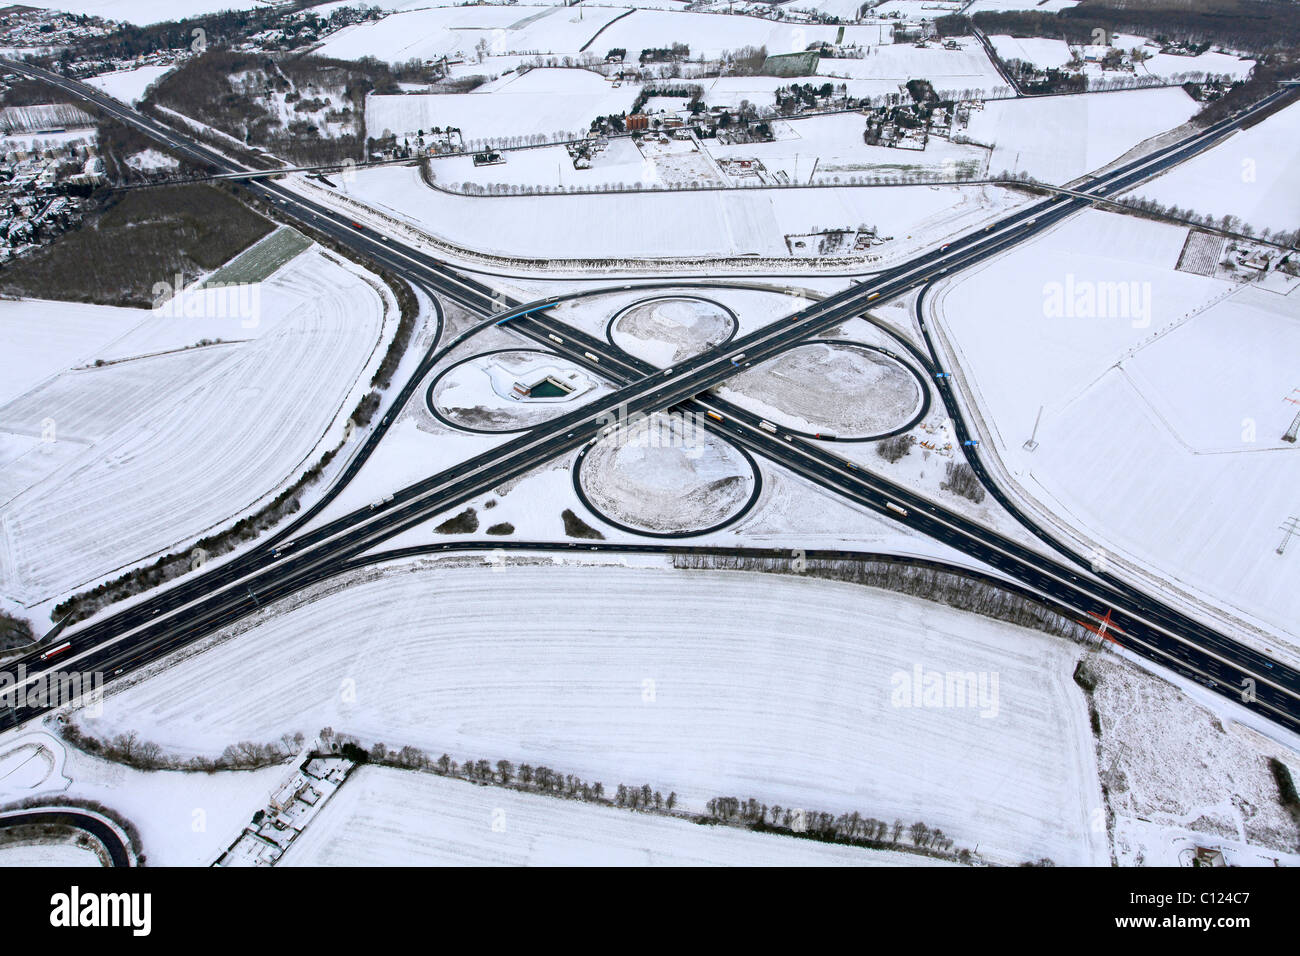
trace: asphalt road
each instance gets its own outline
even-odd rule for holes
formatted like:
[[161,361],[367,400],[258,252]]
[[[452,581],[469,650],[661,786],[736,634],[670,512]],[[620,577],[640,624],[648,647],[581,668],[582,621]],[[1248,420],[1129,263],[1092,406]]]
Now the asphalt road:
[[[1299,675],[1198,622],[1186,619],[1114,577],[1088,570],[1088,560],[1064,548],[1040,530],[1000,491],[997,497],[1011,513],[1064,555],[1065,561],[1054,560],[884,478],[866,473],[799,434],[780,429],[775,435],[760,427],[760,416],[705,392],[675,407],[746,450],[780,464],[831,492],[945,543],[1024,583],[1034,594],[1086,621],[1110,613],[1119,632],[1111,632],[1116,643],[1205,684],[1277,721],[1293,719]],[[513,321],[508,327],[623,385],[656,374],[656,368],[541,312]],[[933,377],[937,362],[924,362],[940,389],[955,424],[961,421],[961,411],[946,380]],[[971,449],[965,449],[987,487],[996,488]],[[1256,700],[1242,701],[1242,689],[1252,685]],[[906,509],[905,516],[888,507],[891,502]],[[691,537],[694,533],[678,533],[672,537]]]
[[[362,509],[286,541],[285,535],[236,557],[215,562],[160,593],[130,602],[125,609],[62,635],[73,647],[47,663],[34,654],[23,660],[31,676],[53,667],[103,672],[108,680],[145,661],[203,636],[277,598],[335,575],[381,542],[596,438],[607,412],[645,413],[693,401],[736,371],[728,356],[744,351],[747,363],[761,362],[881,302],[1005,250],[1088,205],[1084,198],[1059,197],[1044,201],[823,300],[788,318],[729,343],[724,354],[707,352],[669,370],[626,380],[613,394],[560,416],[527,434],[399,491],[390,501]],[[1226,683],[1246,674],[1257,683],[1255,708],[1292,729],[1300,729],[1296,706],[1299,674],[1261,659],[1228,638],[1145,597],[1031,552],[880,479],[870,478],[818,448],[770,436],[732,407],[730,437],[858,503],[887,514],[998,567],[1067,607],[1099,613],[1114,607],[1129,646],[1164,658],[1238,700]],[[350,219],[269,182],[242,186],[291,216],[422,285],[478,311],[517,314],[556,300],[511,305],[478,282],[416,250],[352,225]],[[1089,181],[1083,191],[1107,197],[1197,154],[1234,130],[1246,116],[1295,91],[1279,91],[1245,112],[1171,146]],[[8,69],[34,74],[100,106],[200,163],[217,168],[237,168],[223,157],[84,85],[10,62]],[[39,707],[0,714],[0,723],[7,725],[39,716]],[[887,500],[907,509],[905,518],[887,508]],[[432,367],[433,349],[421,365]],[[523,322],[538,322],[537,311]]]
[[131,867],[131,857],[128,849],[114,829],[95,816],[69,809],[33,809],[0,815],[0,829],[29,825],[54,824],[73,827],[86,831],[104,846],[108,853],[113,867]]

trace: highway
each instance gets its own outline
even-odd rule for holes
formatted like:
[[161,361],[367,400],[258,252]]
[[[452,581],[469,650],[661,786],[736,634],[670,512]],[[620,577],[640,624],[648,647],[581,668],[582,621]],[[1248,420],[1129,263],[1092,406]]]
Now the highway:
[[[761,362],[882,302],[1007,249],[1090,204],[1084,195],[1042,201],[787,317],[664,372],[639,366],[592,338],[601,371],[619,386],[613,393],[396,493],[391,502],[355,511],[308,533],[283,534],[238,556],[189,575],[171,587],[63,635],[73,646],[66,654],[43,663],[35,653],[23,661],[31,678],[52,667],[102,671],[106,680],[258,609],[262,604],[332,576],[386,540],[539,465],[595,440],[609,412],[646,413],[674,406],[718,412],[729,421],[728,438],[854,501],[948,543],[1017,578],[1063,607],[1096,614],[1115,608],[1125,645],[1208,681],[1236,701],[1242,675],[1256,681],[1257,709],[1283,725],[1300,730],[1297,707],[1298,676],[1146,596],[1018,545],[804,442],[770,436],[741,410],[701,395],[736,372],[729,356],[744,351],[747,364]],[[256,182],[243,187],[287,214],[421,285],[492,318],[531,312],[510,325],[549,327],[544,307],[561,297],[516,305],[419,251],[353,226],[349,219],[273,183]],[[1291,91],[1278,91],[1248,111],[1086,183],[1081,192],[1101,197],[1114,194],[1197,153],[1230,134],[1245,117]],[[231,161],[85,86],[12,62],[8,68],[39,76],[99,105],[201,163],[217,168],[238,169]],[[37,717],[35,707],[0,715],[5,725]],[[429,351],[420,365],[426,372],[445,348]],[[404,386],[403,402],[418,385],[418,374]],[[905,517],[887,508],[889,500],[907,511]],[[573,329],[555,333],[579,342]],[[914,353],[930,367],[935,359]]]
[[[882,477],[868,473],[803,437],[780,429],[775,435],[760,427],[761,417],[711,394],[700,394],[676,407],[749,452],[778,463],[819,486],[887,518],[903,523],[1023,582],[1035,595],[1083,620],[1113,612],[1116,643],[1213,687],[1240,703],[1244,679],[1253,679],[1256,701],[1249,704],[1274,719],[1289,720],[1300,697],[1300,676],[1193,620],[1185,620],[1126,584],[1086,570],[1087,561],[1063,548],[1039,530],[1045,542],[1061,549],[1069,561],[1056,561]],[[511,322],[509,327],[622,385],[654,374],[655,367],[612,349],[606,342],[559,322],[542,312]],[[937,379],[955,423],[961,414],[945,379]],[[1032,527],[1028,519],[1001,494],[1013,516]],[[903,516],[888,506],[892,503],[905,509]],[[994,487],[981,468],[981,480]]]

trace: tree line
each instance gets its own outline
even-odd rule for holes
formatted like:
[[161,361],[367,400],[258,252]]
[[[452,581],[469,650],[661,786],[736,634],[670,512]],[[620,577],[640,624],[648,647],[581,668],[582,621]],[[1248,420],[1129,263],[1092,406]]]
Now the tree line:
[[[854,812],[839,814],[766,804],[752,798],[742,801],[733,797],[716,797],[708,800],[703,814],[682,807],[675,791],[664,792],[649,785],[618,784],[611,797],[601,782],[593,782],[546,767],[473,757],[458,762],[445,753],[435,759],[422,749],[410,746],[392,749],[380,742],[364,749],[356,738],[325,727],[319,738],[328,751],[365,763],[426,772],[473,783],[600,804],[633,811],[671,816],[709,825],[724,825],[870,849],[900,850],[944,857],[972,865],[978,859],[967,849],[954,850],[954,842],[942,830],[919,821],[907,826],[897,819],[891,824]],[[910,844],[900,839],[906,831]]]
[[1086,643],[1092,635],[1072,617],[1068,617],[1030,595],[984,578],[906,561],[879,557],[854,558],[770,557],[743,555],[678,554],[673,557],[673,567],[690,570],[741,570],[783,574],[796,574],[847,582],[898,592],[957,609],[977,613],[1003,622]]
[[990,35],[1061,38],[1072,44],[1093,44],[1098,30],[1106,34],[1125,33],[1196,44],[1218,44],[1256,54],[1300,45],[1300,6],[1288,0],[1182,0],[1178,3],[1152,2],[1136,4],[1122,0],[1093,0],[1053,13],[1032,10],[976,13],[972,16],[952,15],[935,18],[934,27],[943,36],[970,35],[972,23]]
[[[824,842],[857,846],[874,849],[919,851],[933,856],[951,856],[964,863],[972,863],[977,860],[967,848],[954,851],[954,841],[940,829],[918,821],[906,826],[899,818],[890,823],[854,811],[840,814],[775,805],[770,806],[752,798],[743,800],[733,797],[715,797],[706,803],[707,822],[740,826],[761,832],[774,832]],[[909,837],[910,847],[901,843],[904,832]]]
[[26,646],[31,644],[35,639],[35,635],[30,624],[26,619],[14,616],[0,609],[0,651]]
[[100,738],[86,732],[73,720],[60,723],[59,732],[66,742],[87,753],[143,771],[170,770],[212,773],[223,770],[251,770],[277,765],[300,751],[306,739],[301,732],[283,734],[279,740],[265,743],[246,741],[230,744],[216,758],[199,755],[184,757],[167,753],[158,743],[143,739],[137,731],[127,731],[108,738]]

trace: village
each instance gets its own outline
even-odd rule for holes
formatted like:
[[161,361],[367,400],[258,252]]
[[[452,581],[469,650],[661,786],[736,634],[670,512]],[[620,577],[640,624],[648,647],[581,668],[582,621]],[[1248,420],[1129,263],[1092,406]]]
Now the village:
[[50,240],[82,221],[84,197],[106,181],[104,165],[95,148],[95,130],[91,116],[69,107],[47,105],[0,108],[0,208],[0,263]]

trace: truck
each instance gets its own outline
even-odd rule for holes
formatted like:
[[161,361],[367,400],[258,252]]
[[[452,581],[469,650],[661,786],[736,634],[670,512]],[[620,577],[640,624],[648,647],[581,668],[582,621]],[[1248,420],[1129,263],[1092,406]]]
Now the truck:
[[584,351],[584,356],[588,359],[593,362],[599,363],[599,359],[596,355],[589,351]]
[[760,420],[759,425],[760,428],[773,434],[776,434],[777,430],[776,426],[772,423],[766,420]]
[[47,660],[63,653],[71,649],[71,642],[65,642],[60,645],[44,652],[40,656],[41,661]]
[[886,501],[886,507],[890,510],[902,516],[907,516],[909,513],[907,509],[891,501]]
[[560,337],[554,334],[548,333],[548,338],[555,342],[560,344],[564,344],[564,340]]
[[730,361],[733,366],[738,366],[741,361],[745,358],[745,353],[741,352],[731,357]]

